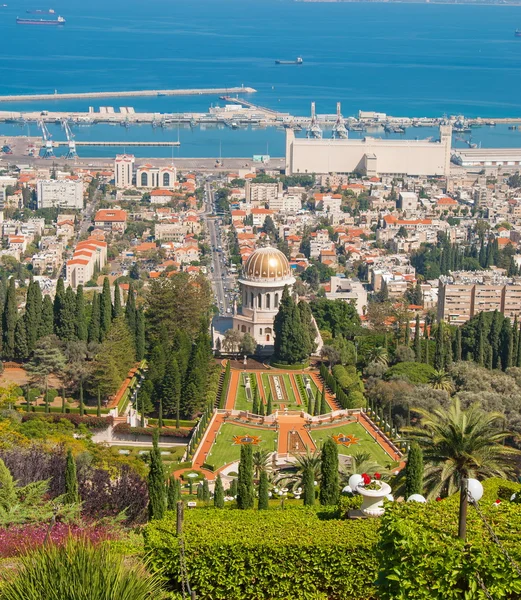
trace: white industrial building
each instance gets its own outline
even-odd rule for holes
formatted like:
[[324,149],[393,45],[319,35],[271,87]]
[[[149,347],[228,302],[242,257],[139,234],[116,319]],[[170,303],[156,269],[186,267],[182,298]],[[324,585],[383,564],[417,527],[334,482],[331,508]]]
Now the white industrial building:
[[133,175],[135,159],[134,155],[126,154],[116,155],[115,164],[115,186],[118,188],[127,188],[132,187],[133,179]]
[[83,182],[80,180],[37,180],[37,203],[38,209],[51,208],[61,208],[82,210],[84,206],[83,191]]
[[440,141],[392,139],[385,139],[368,137],[360,139],[297,138],[293,129],[286,129],[286,175],[301,173],[344,173],[359,172],[369,176],[378,176],[384,174],[422,176],[447,176],[450,171],[451,149],[451,135],[452,129],[450,125],[441,125],[440,130]]

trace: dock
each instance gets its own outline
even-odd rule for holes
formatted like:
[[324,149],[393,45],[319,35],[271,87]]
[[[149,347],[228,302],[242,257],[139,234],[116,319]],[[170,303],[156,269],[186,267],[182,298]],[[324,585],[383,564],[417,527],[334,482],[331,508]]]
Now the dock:
[[[176,141],[75,141],[75,146],[89,146],[93,147],[97,146],[122,147],[176,147],[180,146],[180,142]],[[53,141],[53,146],[59,147],[60,146],[66,146],[70,143],[66,141]]]
[[167,90],[146,90],[124,91],[96,92],[63,93],[45,94],[12,95],[0,96],[0,102],[17,102],[47,100],[61,100],[91,98],[139,97],[176,96],[205,95],[224,95],[244,93],[255,93],[256,89],[249,87],[240,86],[242,87],[220,88],[171,89]]

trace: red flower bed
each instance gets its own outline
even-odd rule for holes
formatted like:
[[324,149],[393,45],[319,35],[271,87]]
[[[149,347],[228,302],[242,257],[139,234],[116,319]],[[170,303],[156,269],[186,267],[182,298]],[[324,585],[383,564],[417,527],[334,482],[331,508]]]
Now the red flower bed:
[[[33,524],[29,525],[14,526],[6,528],[0,528],[0,558],[15,556],[23,553],[29,550],[33,550],[43,545],[48,529],[48,524]],[[75,538],[85,538],[95,544],[110,539],[118,537],[116,532],[101,526],[94,527],[73,525],[68,525],[64,523],[56,523],[51,532],[50,539],[53,544],[63,545],[70,535]]]

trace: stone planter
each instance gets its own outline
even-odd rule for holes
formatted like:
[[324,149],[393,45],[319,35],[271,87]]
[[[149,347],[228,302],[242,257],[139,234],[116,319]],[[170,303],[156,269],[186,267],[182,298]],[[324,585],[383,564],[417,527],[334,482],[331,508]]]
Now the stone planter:
[[383,501],[393,491],[387,483],[378,481],[379,489],[367,489],[362,485],[357,486],[356,491],[364,498],[361,506],[361,510],[366,516],[375,517],[382,516],[384,512]]

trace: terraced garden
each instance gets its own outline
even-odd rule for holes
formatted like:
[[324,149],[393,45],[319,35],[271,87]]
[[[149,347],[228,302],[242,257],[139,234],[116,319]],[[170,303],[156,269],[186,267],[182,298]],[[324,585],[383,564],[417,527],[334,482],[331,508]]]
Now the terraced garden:
[[234,443],[234,437],[239,436],[255,436],[260,438],[259,443],[253,445],[254,451],[259,450],[266,450],[271,452],[277,450],[277,432],[273,430],[250,427],[243,425],[229,423],[225,423],[221,427],[217,436],[217,441],[213,444],[208,456],[205,461],[215,467],[213,468],[219,468],[234,461],[239,460],[241,445]]

